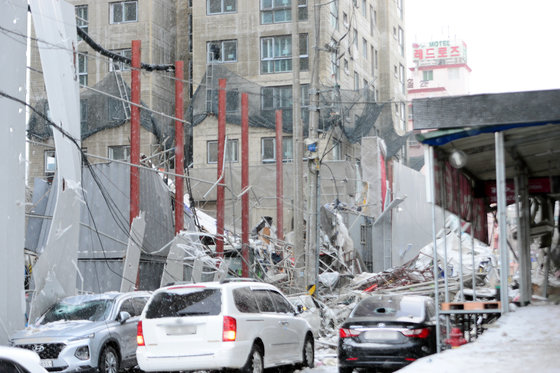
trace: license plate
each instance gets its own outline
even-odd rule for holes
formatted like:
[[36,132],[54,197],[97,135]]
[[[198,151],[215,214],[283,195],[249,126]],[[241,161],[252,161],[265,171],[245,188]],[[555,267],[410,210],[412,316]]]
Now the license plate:
[[53,366],[53,360],[51,359],[41,359],[40,361],[40,365],[45,368],[52,368]]
[[364,338],[368,340],[398,340],[399,338],[398,332],[390,330],[372,330],[364,333]]
[[196,334],[196,326],[190,325],[185,325],[181,326],[167,327],[165,328],[167,336],[168,335],[189,335]]

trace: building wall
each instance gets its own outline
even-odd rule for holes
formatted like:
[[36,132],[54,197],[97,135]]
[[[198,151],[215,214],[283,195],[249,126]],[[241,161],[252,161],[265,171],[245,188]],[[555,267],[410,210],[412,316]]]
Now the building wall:
[[[457,45],[461,46],[461,55],[457,57],[431,60],[425,58],[416,60],[415,67],[409,68],[409,77],[407,81],[409,103],[415,99],[433,97],[464,95],[470,93],[470,83],[471,69],[467,63],[466,43],[459,41],[444,41],[444,45]],[[423,149],[420,143],[416,142],[415,139],[410,139],[408,144],[407,153],[409,158],[419,158],[423,156]],[[407,127],[408,131],[413,131],[412,115],[407,118]],[[419,48],[424,54],[425,50],[421,47],[429,43],[419,45],[413,42],[413,46]],[[437,51],[437,47],[432,48]]]
[[[298,22],[298,32],[308,34],[309,68],[300,72],[299,80],[301,84],[310,84],[315,48],[315,34],[314,11],[320,11],[319,54],[319,79],[321,92],[335,91],[334,87],[350,90],[367,88],[376,93],[376,99],[389,102],[375,125],[394,126],[401,132],[403,127],[398,111],[405,100],[405,77],[394,74],[393,66],[405,66],[404,46],[399,49],[398,28],[402,29],[404,38],[404,20],[399,10],[404,11],[402,1],[341,0],[314,7],[315,1],[308,0],[307,5],[308,20]],[[207,59],[207,42],[237,39],[237,60],[233,62],[221,62],[230,70],[248,80],[266,86],[291,85],[293,81],[293,72],[261,74],[261,38],[282,35],[291,35],[293,23],[261,24],[260,2],[251,0],[238,0],[236,11],[228,14],[208,15],[205,5],[192,7],[193,25],[193,83],[196,87],[210,83],[203,80],[206,72],[212,68]],[[363,159],[360,143],[350,143],[338,127],[320,135],[318,155],[324,156],[320,179],[322,203],[330,203],[336,199],[352,205],[367,199],[361,193],[365,188],[361,178],[360,164],[369,163],[370,159]],[[216,179],[216,164],[207,164],[207,141],[217,140],[217,119],[211,115],[193,129],[193,168],[190,176],[203,178],[204,182],[196,181],[193,185],[193,193],[200,204],[211,211],[215,209],[215,190],[206,195],[206,200],[200,200]],[[251,206],[253,215],[262,213],[275,217],[274,165],[263,164],[261,158],[261,137],[274,137],[274,130],[251,126],[250,131],[249,160],[251,169],[249,173],[268,176],[254,179],[251,175],[251,186],[262,193],[260,204]],[[284,184],[285,193],[291,193],[292,188],[290,163],[284,163]],[[240,126],[228,124],[226,128],[228,139],[240,139]],[[285,228],[290,226],[292,212],[288,210],[284,212]],[[339,154],[337,158],[332,150],[335,141],[341,141]],[[231,170],[238,172],[240,164],[234,163]],[[260,217],[251,216],[251,222],[258,222]],[[397,37],[393,37],[393,28],[397,29]],[[308,195],[308,188],[304,185],[304,194]],[[285,200],[291,200],[291,195],[285,195]],[[226,225],[233,220],[226,218]],[[230,178],[238,177],[232,172]],[[226,201],[226,216],[229,207]]]
[[[79,6],[88,5],[88,34],[93,40],[104,48],[113,51],[131,48],[132,40],[141,40],[141,61],[150,64],[174,64],[176,52],[176,3],[163,0],[138,1],[137,22],[110,24],[110,7],[113,1],[103,0],[69,0],[71,4]],[[173,121],[157,113],[174,114],[174,86],[173,73],[163,72],[142,72],[141,74],[141,102],[154,111],[154,117],[162,126],[171,128]],[[111,128],[95,134],[84,140],[81,147],[87,148],[88,153],[103,157],[108,157],[108,147],[115,145],[130,145],[130,125],[129,122],[117,128]],[[118,72],[109,71],[109,59],[96,52],[81,39],[78,43],[79,53],[87,53],[87,86],[92,87],[110,74],[120,74],[130,88],[131,73],[128,69]],[[45,177],[44,166],[44,151],[53,147],[52,138],[44,139],[34,138],[30,145],[28,175],[29,184],[32,185],[34,177]],[[35,104],[46,97],[42,75],[39,54],[35,42],[32,42],[31,56],[30,91],[31,103]],[[141,128],[140,152],[148,156],[163,149],[157,146],[157,138],[151,133]],[[106,161],[91,157],[90,162],[97,163]],[[88,92],[88,88],[82,88],[81,92]],[[86,110],[97,110],[94,106]],[[122,98],[131,99],[123,95]]]

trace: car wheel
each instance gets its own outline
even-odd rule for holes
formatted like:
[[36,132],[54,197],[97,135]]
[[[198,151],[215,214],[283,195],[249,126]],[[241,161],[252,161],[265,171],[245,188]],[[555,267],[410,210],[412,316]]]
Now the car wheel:
[[304,343],[303,350],[303,361],[302,363],[303,367],[308,367],[313,368],[314,366],[314,345],[313,340],[311,337],[307,336]]
[[242,370],[242,372],[247,373],[264,373],[264,367],[263,354],[261,349],[258,345],[253,345],[247,362],[245,366]]
[[117,353],[114,348],[110,346],[106,346],[101,353],[99,360],[99,373],[118,373],[119,369],[119,358]]

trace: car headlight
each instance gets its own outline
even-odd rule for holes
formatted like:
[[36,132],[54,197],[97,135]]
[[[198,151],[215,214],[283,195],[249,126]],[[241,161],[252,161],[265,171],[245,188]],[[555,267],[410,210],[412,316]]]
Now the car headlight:
[[83,336],[79,336],[68,339],[69,341],[73,341],[89,339],[93,339],[95,337],[95,333],[91,333],[91,334]]
[[78,348],[77,348],[74,355],[75,355],[75,357],[81,360],[87,360],[90,358],[89,347],[87,346],[82,346]]

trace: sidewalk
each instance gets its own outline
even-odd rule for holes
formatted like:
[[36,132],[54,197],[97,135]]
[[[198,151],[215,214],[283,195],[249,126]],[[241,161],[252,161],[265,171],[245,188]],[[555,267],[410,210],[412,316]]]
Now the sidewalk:
[[439,373],[447,372],[451,373],[470,372],[529,372],[533,373],[560,372],[560,305],[555,305],[548,303],[539,303],[524,307],[519,307],[503,316],[493,324],[475,341],[455,349],[447,350],[439,354],[425,357],[398,371],[400,373]]

